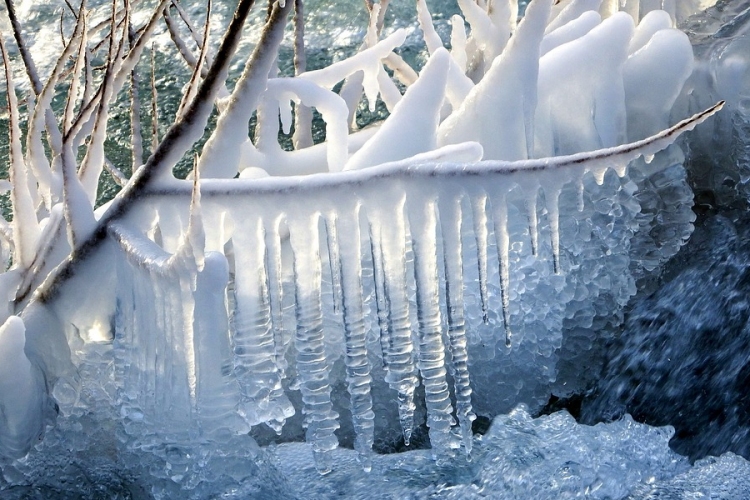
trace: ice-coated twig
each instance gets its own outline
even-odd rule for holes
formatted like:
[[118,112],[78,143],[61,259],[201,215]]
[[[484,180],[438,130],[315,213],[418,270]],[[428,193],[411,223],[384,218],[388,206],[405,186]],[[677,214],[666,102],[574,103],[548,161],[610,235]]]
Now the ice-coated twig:
[[186,26],[197,45],[199,46],[203,44],[203,39],[200,32],[196,29],[190,18],[183,8],[179,0],[173,0],[172,5],[176,10]]
[[119,169],[107,158],[105,156],[104,161],[104,165],[105,169],[109,172],[114,181],[118,186],[122,187],[126,185],[129,178]]
[[[124,59],[118,60],[116,75],[111,86],[112,91],[110,95],[117,95],[140,58],[158,23],[161,18],[161,13],[166,7],[170,0],[160,0],[159,4],[154,11],[146,26],[141,31],[134,46],[130,49]],[[82,106],[71,128],[71,133],[78,135],[89,121],[89,119],[99,104],[103,94],[103,86],[100,86],[98,91],[92,99]],[[76,140],[79,144],[82,139],[82,137]],[[129,15],[127,10],[125,15]],[[113,28],[112,33],[116,32]]]
[[79,44],[78,53],[73,69],[72,77],[68,91],[63,122],[63,134],[67,134],[73,122],[75,105],[77,101],[80,85],[81,74],[88,65],[86,54],[88,38],[86,23],[86,15],[83,9],[81,13],[83,26]]
[[33,91],[37,95],[42,91],[43,85],[38,75],[33,59],[23,38],[21,27],[16,14],[13,0],[5,0],[5,4],[7,9],[7,13],[10,21],[14,37]]
[[145,188],[156,178],[165,172],[170,173],[172,168],[204,131],[216,94],[226,78],[231,58],[238,46],[242,33],[242,28],[253,4],[253,0],[240,0],[233,17],[224,35],[215,60],[200,87],[198,94],[188,108],[182,119],[173,124],[147,161],[145,165],[135,172],[128,183],[112,202],[85,240],[81,241],[74,255],[69,256],[55,272],[48,275],[50,268],[42,266],[33,270],[25,275],[16,295],[15,303],[20,305],[25,302],[33,290],[35,300],[43,303],[56,296],[62,284],[75,274],[76,270],[101,243],[106,235],[109,223],[125,214],[135,203]]
[[4,66],[9,116],[10,150],[10,162],[9,171],[11,186],[11,201],[14,218],[12,224],[13,260],[18,265],[28,268],[33,260],[39,236],[39,227],[35,215],[34,201],[29,190],[29,185],[26,168],[23,158],[20,123],[18,105],[9,57],[5,45],[4,38],[0,33],[0,47]]
[[[139,76],[136,66],[131,72],[130,85],[130,96],[131,106],[130,113],[132,154],[131,171],[135,171],[144,161],[144,157],[141,121],[141,102],[139,92]],[[131,23],[128,29],[128,33],[129,43],[132,48],[134,42],[135,34]]]
[[[304,177],[305,182],[300,182],[300,177],[271,177],[263,179],[203,179],[201,186],[202,199],[227,196],[246,196],[258,194],[283,193],[290,195],[294,193],[317,191],[335,186],[339,188],[345,186],[354,187],[381,179],[412,178],[428,179],[439,177],[456,179],[495,175],[508,176],[522,172],[537,172],[579,167],[592,171],[611,168],[623,175],[629,162],[642,156],[650,156],[668,147],[683,133],[691,130],[722,109],[725,101],[720,101],[706,110],[696,114],[646,139],[610,148],[562,156],[516,161],[502,161],[496,160],[467,163],[437,162],[416,163],[410,158],[360,170],[335,173],[315,174]],[[141,194],[145,196],[189,196],[192,186],[184,181],[175,181],[167,185],[157,185],[144,189]]]
[[187,104],[193,100],[197,91],[199,82],[201,78],[202,71],[207,60],[209,34],[210,28],[212,1],[208,0],[207,7],[206,18],[198,60],[195,66],[189,82],[187,86],[187,90],[181,100],[176,116],[181,117]]
[[[75,49],[78,39],[82,34],[84,27],[83,16],[79,16],[74,32],[57,61],[49,78],[38,94],[36,104],[29,120],[26,149],[27,161],[38,183],[41,196],[44,201],[47,210],[49,210],[54,202],[58,200],[60,195],[59,188],[51,170],[42,141],[42,133],[47,115],[51,114],[51,103],[56,85],[66,62]],[[50,146],[54,157],[60,157],[62,148],[61,135],[53,116],[53,124],[46,120]],[[59,138],[53,140],[53,136]]]
[[[304,41],[304,0],[295,0],[294,29],[294,64],[295,76],[298,76],[306,71],[306,57]],[[312,130],[312,113],[309,107],[305,106],[298,102],[295,111],[295,125],[294,129],[293,142],[295,149],[302,149],[313,145]]]
[[169,9],[165,9],[163,16],[171,38],[176,48],[183,58],[191,68],[196,68],[198,61],[180,35],[176,26],[169,12]]
[[151,106],[152,118],[151,122],[152,126],[152,137],[151,150],[152,152],[157,149],[159,142],[159,133],[158,122],[159,118],[158,107],[158,95],[156,86],[155,67],[155,47],[152,45],[150,58],[151,66],[150,77],[151,99]]
[[[100,100],[95,119],[94,126],[87,151],[78,171],[78,176],[89,198],[92,208],[96,200],[99,178],[104,167],[104,144],[106,137],[106,131],[109,114],[109,104],[118,89],[114,88],[115,80],[128,38],[128,29],[130,25],[129,9],[127,8],[119,43],[114,36],[110,37],[110,44],[108,54],[107,67],[101,87]],[[116,8],[113,0],[111,23],[113,33],[116,28]],[[125,0],[127,5],[129,0]]]
[[283,7],[274,3],[274,9],[264,29],[258,44],[248,60],[244,70],[229,100],[228,106],[219,117],[216,128],[204,146],[199,164],[204,177],[214,177],[231,178],[237,173],[240,159],[241,145],[248,139],[248,126],[250,118],[256,108],[268,80],[269,72],[276,59],[276,55],[282,39],[286,18],[294,2],[290,2]]
[[[165,20],[170,36],[178,51],[190,68],[194,71],[198,66],[198,58],[194,55],[180,35],[174,22],[167,8],[164,15]],[[205,61],[200,68],[200,77],[205,78],[207,71],[207,67],[214,63],[210,48],[204,42],[206,37],[196,31],[186,12],[182,8],[179,3],[175,1],[171,4],[176,7],[181,17],[187,26],[193,38],[196,42],[200,50],[205,44],[206,48],[204,54]],[[229,96],[229,92],[226,87],[227,86],[223,84],[217,96],[217,107],[223,111],[222,100]]]

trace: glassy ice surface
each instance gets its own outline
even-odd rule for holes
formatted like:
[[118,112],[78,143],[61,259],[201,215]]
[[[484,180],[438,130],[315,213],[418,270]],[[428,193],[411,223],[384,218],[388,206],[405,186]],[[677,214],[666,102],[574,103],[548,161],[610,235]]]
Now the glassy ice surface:
[[[96,265],[71,288],[70,296],[91,296],[93,276],[109,276],[91,303],[63,302],[55,306],[65,325],[76,369],[53,388],[58,422],[25,459],[3,461],[2,494],[19,497],[171,497],[286,498],[318,496],[450,498],[629,498],[689,497],[702,494],[736,496],[750,489],[747,461],[731,454],[690,463],[667,448],[672,430],[637,424],[627,416],[614,423],[585,427],[563,412],[532,419],[551,397],[567,397],[589,387],[604,360],[604,347],[623,322],[624,308],[636,291],[656,288],[660,270],[694,231],[693,197],[681,147],[673,145],[630,164],[591,162],[562,171],[500,172],[451,182],[418,167],[425,157],[414,159],[408,176],[367,174],[339,186],[318,178],[284,190],[292,202],[277,204],[280,183],[261,181],[251,197],[221,191],[222,183],[207,181],[201,207],[206,234],[193,234],[185,196],[157,188],[126,223],[112,228]],[[743,74],[741,40],[730,38],[720,55],[705,60],[720,89],[695,86],[696,99],[678,95],[692,68],[686,37],[655,18],[637,28],[626,13],[594,26],[581,22],[578,43],[556,47],[570,32],[542,38],[545,25],[528,23],[509,43],[508,57],[494,64],[489,56],[506,42],[488,33],[484,58],[473,70],[486,87],[455,78],[447,52],[435,49],[424,70],[426,85],[414,84],[392,110],[393,124],[416,109],[425,114],[418,140],[408,142],[384,125],[347,165],[331,152],[337,146],[331,133],[327,152],[314,158],[329,169],[351,169],[426,153],[454,168],[451,162],[472,161],[479,141],[490,159],[521,159],[599,149],[644,138],[663,129],[713,90],[728,100],[741,145],[745,86],[726,83]],[[9,380],[31,387],[42,383],[19,352]],[[643,95],[640,78],[669,63],[666,79],[651,82],[659,96]],[[438,128],[444,92],[466,101]],[[545,39],[548,52],[536,66],[517,63]],[[21,330],[12,323],[0,332],[0,341],[9,345]],[[260,147],[250,152],[272,163],[284,154]],[[477,415],[493,422],[484,436],[472,432]],[[332,34],[313,20],[312,45]],[[26,398],[40,416],[50,413],[43,399]],[[592,79],[585,64],[612,66]],[[487,132],[500,126],[502,139],[488,146]],[[487,108],[488,102],[514,118],[502,121]],[[414,27],[390,35],[410,43]],[[450,33],[444,18],[434,26],[441,36]],[[360,36],[336,33],[337,46]],[[193,245],[193,237],[206,237],[206,251]],[[493,84],[504,90],[495,95],[481,90]],[[742,173],[733,193],[743,193]],[[394,157],[379,154],[390,143]],[[634,2],[606,2],[630,9]],[[326,108],[339,121],[338,110]]]

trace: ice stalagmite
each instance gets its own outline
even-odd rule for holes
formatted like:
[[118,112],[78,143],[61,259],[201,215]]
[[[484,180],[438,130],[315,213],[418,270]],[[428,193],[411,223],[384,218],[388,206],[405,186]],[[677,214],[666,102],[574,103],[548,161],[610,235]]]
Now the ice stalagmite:
[[[647,137],[669,126],[670,112],[684,85],[693,70],[693,57],[690,42],[686,34],[676,29],[663,29],[658,31],[640,48],[628,58],[623,71],[626,107],[628,117],[627,132],[628,140],[633,141]],[[656,14],[652,11],[649,16]]]
[[473,441],[472,423],[475,418],[471,403],[472,392],[468,366],[468,356],[463,294],[464,281],[462,251],[462,213],[460,196],[446,196],[440,199],[439,209],[442,237],[442,246],[444,263],[446,304],[451,373],[454,383],[454,391],[456,402],[456,412],[458,419],[463,443],[467,456],[471,453]]
[[318,214],[298,217],[291,217],[289,221],[290,239],[294,255],[295,294],[297,326],[295,341],[297,352],[296,366],[304,405],[306,432],[306,439],[312,446],[317,468],[323,474],[331,470],[329,453],[339,445],[334,432],[339,428],[338,415],[332,408],[329,374],[330,369],[326,358],[321,297],[321,274],[320,237],[318,227]]
[[633,19],[625,13],[618,13],[606,19],[580,38],[555,48],[542,57],[539,62],[538,103],[536,110],[536,123],[546,124],[535,129],[535,156],[539,158],[596,150],[624,143],[625,135],[625,99],[623,83],[623,69],[627,56],[627,48],[634,29]]
[[586,11],[574,20],[561,26],[553,31],[546,33],[540,45],[540,56],[544,55],[553,49],[583,36],[596,26],[601,23],[601,17],[597,11]]
[[446,458],[451,455],[451,449],[458,447],[451,430],[455,422],[452,415],[453,409],[446,377],[445,358],[445,349],[442,336],[442,321],[439,301],[440,297],[439,288],[437,258],[437,226],[435,200],[414,196],[410,201],[408,209],[414,255],[418,328],[419,328],[419,350],[418,365],[422,381],[425,388],[425,399],[428,413],[427,422],[434,458]]
[[276,361],[276,347],[272,325],[269,290],[266,269],[266,251],[263,224],[259,217],[255,217],[242,231],[237,231],[233,236],[233,244],[235,255],[235,298],[234,325],[235,329],[233,341],[237,376],[247,401],[242,404],[242,413],[250,425],[266,423],[279,433],[285,421],[294,411],[281,386],[281,378]]
[[345,361],[347,369],[347,380],[350,403],[355,434],[355,448],[358,452],[360,461],[366,471],[372,468],[370,456],[374,439],[374,416],[371,389],[372,380],[367,353],[366,339],[367,333],[363,300],[362,265],[362,258],[358,209],[344,209],[341,217],[329,220],[327,227],[335,227],[339,237],[336,242],[339,261],[346,349]]
[[399,417],[406,445],[410,443],[414,422],[414,393],[417,383],[413,355],[414,347],[412,341],[409,302],[407,291],[405,254],[406,250],[406,236],[404,208],[404,197],[402,193],[384,199],[379,207],[366,207],[372,227],[373,246],[380,249],[383,282],[382,287],[387,310],[389,341],[386,360],[387,366],[386,382],[398,393]]

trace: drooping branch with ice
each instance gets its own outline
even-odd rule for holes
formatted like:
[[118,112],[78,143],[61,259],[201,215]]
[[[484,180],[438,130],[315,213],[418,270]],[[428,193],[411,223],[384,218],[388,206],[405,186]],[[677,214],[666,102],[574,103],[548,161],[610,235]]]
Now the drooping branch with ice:
[[[533,0],[517,24],[518,2],[458,2],[463,14],[452,19],[451,50],[444,49],[424,0],[415,3],[429,58],[418,74],[394,52],[408,37],[399,29],[380,39],[387,2],[371,5],[367,39],[357,54],[322,69],[305,72],[300,58],[295,76],[279,77],[276,62],[291,7],[301,16],[302,2],[273,3],[261,36],[231,93],[226,88],[227,73],[253,1],[242,0],[217,50],[211,50],[208,18],[202,35],[189,28],[200,52],[192,54],[163,0],[141,30],[132,29],[128,2],[121,22],[113,1],[106,66],[98,91],[77,92],[78,84],[92,85],[87,55],[95,46],[84,3],[78,12],[75,30],[47,84],[35,90],[25,159],[21,151],[19,117],[7,51],[2,47],[9,92],[13,221],[0,228],[12,252],[0,285],[8,303],[0,336],[1,355],[16,358],[16,379],[34,390],[20,407],[14,392],[0,388],[0,404],[24,408],[0,421],[0,454],[22,457],[43,428],[48,399],[58,379],[71,376],[80,360],[73,345],[94,325],[112,325],[117,401],[132,448],[169,444],[181,447],[247,440],[247,430],[263,424],[282,434],[287,421],[299,410],[320,471],[327,472],[344,411],[351,416],[352,440],[365,469],[370,466],[377,411],[392,412],[407,445],[415,431],[417,409],[424,408],[434,457],[446,457],[461,446],[470,454],[474,416],[525,402],[535,405],[565,384],[574,350],[604,325],[615,323],[638,280],[672,256],[692,231],[691,198],[675,139],[721,109],[721,102],[690,118],[672,114],[693,65],[692,49],[685,35],[674,28],[676,10],[640,12],[636,2]],[[144,164],[137,167],[115,199],[95,213],[93,205],[107,159],[104,148],[110,105],[129,78],[162,17],[193,74],[176,119]],[[390,113],[382,122],[354,132],[351,119],[364,96],[372,109],[380,98]],[[51,100],[68,58],[77,53],[59,133]],[[204,134],[208,135],[191,180],[176,180],[173,168]],[[326,140],[312,146],[306,141],[310,107],[325,121]],[[284,151],[279,142],[279,123],[286,134],[298,126],[297,150]],[[98,272],[114,282],[111,295],[94,292]],[[643,236],[662,229],[674,236],[666,242]],[[215,129],[205,131],[214,107],[219,113]],[[98,295],[82,308],[79,294]],[[344,409],[337,394],[343,388],[350,404]],[[46,126],[52,158],[41,142]],[[253,114],[258,118],[253,138],[248,131]],[[87,149],[79,166],[75,161],[80,145]],[[298,23],[294,47],[303,51]],[[385,68],[406,88],[403,96]],[[25,355],[18,352],[25,327]],[[658,218],[668,195],[672,205]],[[415,397],[422,383],[425,400]]]

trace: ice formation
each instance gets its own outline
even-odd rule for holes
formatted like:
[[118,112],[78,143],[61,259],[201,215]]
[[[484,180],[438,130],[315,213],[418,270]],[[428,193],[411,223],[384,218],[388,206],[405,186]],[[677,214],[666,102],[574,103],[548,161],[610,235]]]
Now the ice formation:
[[[494,416],[524,401],[536,410],[552,392],[572,391],[576,383],[576,356],[586,357],[597,332],[620,322],[622,308],[635,291],[635,284],[675,253],[692,232],[692,197],[675,140],[723,107],[713,103],[690,117],[675,105],[693,68],[692,48],[674,23],[685,11],[673,2],[649,2],[533,0],[517,24],[517,2],[458,2],[471,35],[459,15],[452,19],[451,52],[443,48],[425,2],[416,3],[430,59],[417,75],[394,50],[408,40],[404,29],[381,35],[381,5],[371,6],[368,33],[361,52],[322,69],[279,78],[276,58],[294,2],[274,3],[265,28],[230,95],[223,84],[252,2],[241,0],[216,52],[202,44],[187,93],[194,96],[142,166],[137,166],[118,197],[94,212],[98,180],[105,166],[124,179],[117,166],[108,166],[102,152],[110,103],[131,73],[169,0],[161,0],[135,42],[126,49],[129,9],[119,30],[117,12],[112,12],[107,70],[99,93],[72,94],[60,129],[51,106],[51,91],[59,78],[86,79],[87,67],[63,71],[70,54],[90,46],[84,9],[47,86],[36,89],[26,156],[21,155],[17,102],[10,98],[12,221],[2,226],[6,246],[14,252],[0,284],[9,301],[0,338],[15,383],[30,387],[17,412],[0,418],[0,455],[22,458],[43,430],[55,400],[64,415],[79,415],[84,387],[79,383],[91,360],[111,357],[103,392],[90,400],[115,407],[123,431],[117,436],[129,452],[150,451],[161,460],[154,475],[194,488],[199,460],[232,460],[254,446],[247,430],[267,426],[285,439],[306,436],[319,472],[330,473],[342,433],[348,435],[364,470],[372,469],[376,429],[387,435],[397,428],[407,446],[424,419],[434,459],[449,460],[460,447],[470,457],[476,442],[471,427],[477,413]],[[290,152],[279,147],[279,131],[290,131],[291,105],[316,107],[326,124],[326,142]],[[192,180],[176,180],[172,169],[204,132],[214,106],[221,113],[196,162]],[[380,97],[391,113],[382,123],[356,132],[350,119],[363,94],[372,110]],[[46,127],[53,161],[46,158],[41,133]],[[18,399],[4,384],[0,404]],[[74,154],[83,143],[87,152],[79,169]],[[111,351],[103,354],[91,345],[111,341]],[[247,135],[254,111],[257,120],[253,140]],[[32,62],[24,60],[28,74],[38,78]],[[403,97],[386,69],[406,88]],[[25,352],[18,346],[26,328]]]

